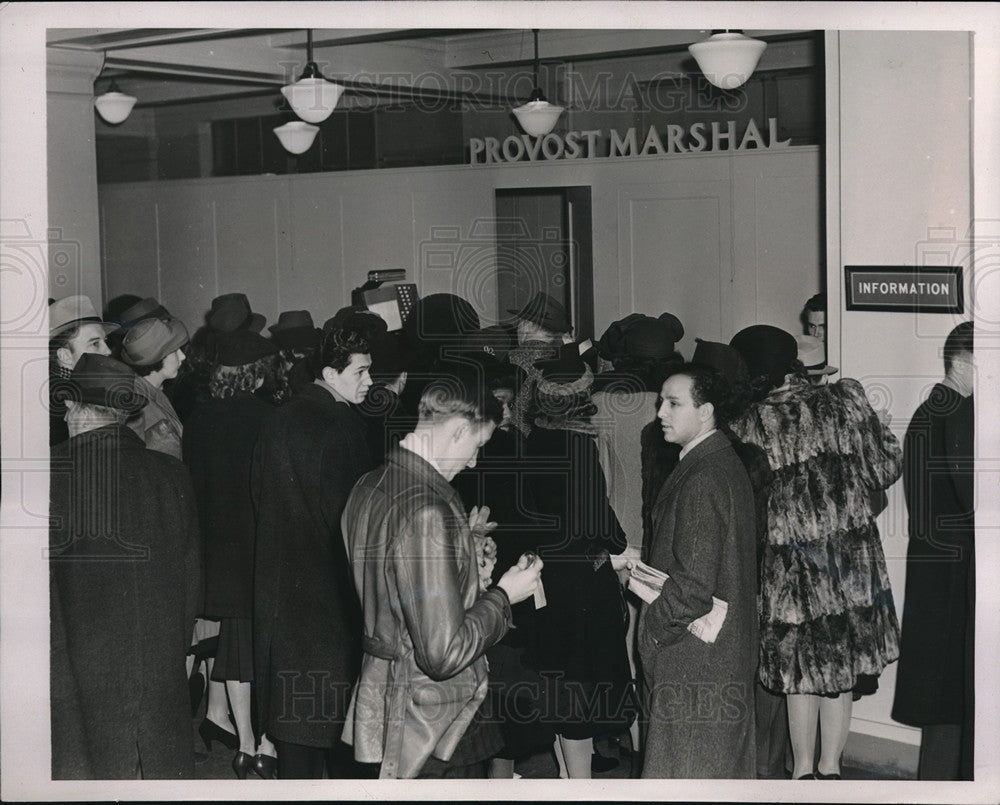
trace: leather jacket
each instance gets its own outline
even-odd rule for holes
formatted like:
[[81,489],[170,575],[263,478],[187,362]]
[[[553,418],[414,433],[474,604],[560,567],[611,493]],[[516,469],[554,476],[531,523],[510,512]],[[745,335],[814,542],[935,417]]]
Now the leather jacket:
[[381,778],[416,778],[430,755],[448,761],[486,694],[488,678],[485,651],[503,637],[512,622],[508,596],[497,587],[480,594],[474,542],[460,496],[434,467],[411,451],[397,447],[390,452],[385,465],[362,476],[351,493],[342,520],[342,529],[363,611],[364,626],[362,671],[351,702],[342,740],[353,745],[358,762],[381,762]]

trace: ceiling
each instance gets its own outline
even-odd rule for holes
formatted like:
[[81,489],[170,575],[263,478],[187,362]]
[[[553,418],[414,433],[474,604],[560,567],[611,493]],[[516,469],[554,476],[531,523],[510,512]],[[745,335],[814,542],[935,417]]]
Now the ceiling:
[[[47,47],[104,53],[104,66],[96,84],[102,92],[112,77],[128,82],[127,91],[140,97],[140,105],[152,106],[273,90],[298,78],[306,62],[306,29],[58,29],[47,29]],[[429,95],[506,104],[525,100],[531,85],[502,80],[515,72],[529,72],[534,57],[532,32],[528,29],[475,29],[355,28],[351,29],[313,29],[313,56],[325,77],[346,85],[348,93]],[[694,63],[686,54],[687,45],[705,38],[711,31],[685,30],[638,30],[546,29],[539,32],[539,54],[543,64],[576,64],[668,55],[683,69],[692,69]],[[770,42],[758,69],[772,69],[812,58],[802,45],[816,32],[783,30],[749,31],[744,33]]]

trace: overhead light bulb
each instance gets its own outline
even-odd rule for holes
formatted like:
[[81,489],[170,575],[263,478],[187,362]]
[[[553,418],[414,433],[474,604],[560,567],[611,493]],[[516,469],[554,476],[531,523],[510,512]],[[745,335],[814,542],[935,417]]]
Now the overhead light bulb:
[[317,126],[301,121],[291,121],[273,129],[276,135],[285,149],[293,154],[301,154],[308,150],[312,145],[319,130]]
[[281,92],[288,101],[295,113],[303,120],[310,123],[319,123],[327,119],[333,112],[344,90],[344,86],[329,81],[322,76],[312,54],[312,32],[310,28],[307,32],[307,63],[302,75],[298,81],[282,87]]
[[110,124],[116,125],[122,123],[129,115],[138,98],[120,92],[116,82],[112,80],[109,90],[94,100],[95,108],[103,120]]
[[534,88],[527,103],[511,110],[526,133],[536,138],[544,136],[552,131],[565,108],[550,104],[545,98],[539,86],[538,78],[539,68],[538,45],[538,30],[533,28],[534,44],[534,60],[533,64]]
[[764,41],[750,38],[737,31],[714,32],[707,40],[689,45],[688,50],[696,61],[700,70],[711,84],[722,89],[731,90],[743,85],[750,77],[756,68],[760,58],[767,45]]

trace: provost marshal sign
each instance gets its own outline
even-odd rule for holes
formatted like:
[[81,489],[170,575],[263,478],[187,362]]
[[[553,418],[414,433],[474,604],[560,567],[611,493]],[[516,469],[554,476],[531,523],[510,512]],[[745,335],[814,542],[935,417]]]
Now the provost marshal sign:
[[606,139],[603,130],[570,131],[565,134],[551,133],[538,138],[525,134],[508,136],[502,141],[495,137],[473,138],[469,140],[470,164],[475,165],[605,157],[632,157],[713,151],[742,151],[752,149],[778,149],[790,146],[790,139],[779,140],[777,118],[769,118],[765,135],[751,118],[745,128],[738,129],[736,121],[704,123],[696,122],[686,128],[674,123],[663,126],[661,131],[653,124],[642,135],[633,127],[622,134],[616,130],[610,130]]
[[845,266],[845,297],[847,310],[865,310],[891,312],[947,313],[964,313],[962,266]]

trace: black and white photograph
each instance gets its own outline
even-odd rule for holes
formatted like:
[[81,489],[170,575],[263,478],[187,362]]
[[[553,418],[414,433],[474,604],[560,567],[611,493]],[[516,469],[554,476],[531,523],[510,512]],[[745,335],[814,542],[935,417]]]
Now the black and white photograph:
[[896,802],[992,803],[1000,800],[1000,604],[997,488],[1000,483],[1000,6],[991,3],[515,2],[375,2],[0,4],[0,615],[0,796],[7,801],[327,799]]

